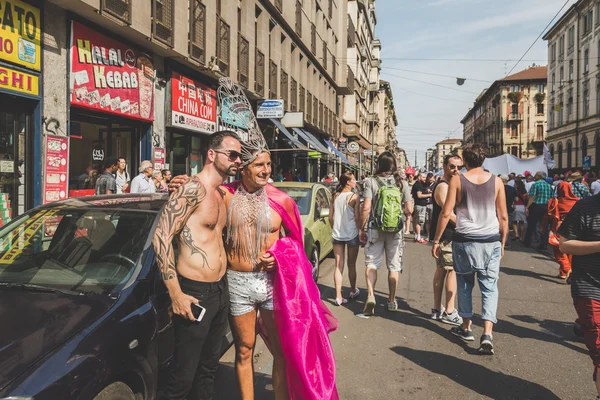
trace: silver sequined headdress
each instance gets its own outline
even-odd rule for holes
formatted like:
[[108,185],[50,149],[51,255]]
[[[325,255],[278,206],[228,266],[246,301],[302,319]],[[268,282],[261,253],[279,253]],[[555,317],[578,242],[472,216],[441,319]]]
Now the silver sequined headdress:
[[254,161],[262,152],[269,152],[266,141],[260,129],[249,101],[243,91],[242,87],[236,83],[230,78],[221,78],[219,81],[219,87],[217,93],[219,108],[219,124],[220,128],[237,132],[242,143],[242,165],[247,165]]

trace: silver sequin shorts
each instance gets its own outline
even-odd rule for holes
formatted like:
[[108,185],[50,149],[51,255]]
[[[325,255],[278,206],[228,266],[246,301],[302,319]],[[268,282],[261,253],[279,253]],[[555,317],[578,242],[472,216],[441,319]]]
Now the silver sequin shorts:
[[265,271],[251,272],[241,272],[228,270],[227,275],[230,297],[230,314],[235,317],[249,313],[259,307],[266,310],[273,310],[273,282],[271,273]]

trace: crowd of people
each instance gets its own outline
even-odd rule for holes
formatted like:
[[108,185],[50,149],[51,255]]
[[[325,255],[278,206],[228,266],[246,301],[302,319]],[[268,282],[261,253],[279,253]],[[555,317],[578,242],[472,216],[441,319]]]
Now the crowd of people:
[[106,167],[103,173],[95,179],[94,186],[96,196],[97,195],[131,193],[169,193],[168,185],[172,176],[171,171],[167,169],[154,169],[154,165],[150,160],[145,160],[140,163],[139,170],[139,174],[132,179],[127,171],[127,164],[124,157],[106,159],[104,163]]

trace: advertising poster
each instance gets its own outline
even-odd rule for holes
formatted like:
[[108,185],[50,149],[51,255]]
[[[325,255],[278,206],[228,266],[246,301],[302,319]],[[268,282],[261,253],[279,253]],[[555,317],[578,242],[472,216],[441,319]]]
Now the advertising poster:
[[51,202],[66,199],[68,191],[68,147],[69,141],[68,137],[48,135],[46,143],[46,159],[44,189],[44,204]]
[[171,79],[171,96],[172,118],[171,123],[173,126],[197,132],[212,134],[216,131],[216,122],[217,110],[216,91],[204,84],[186,77],[176,72],[172,72]]
[[154,78],[155,72],[152,58],[127,45],[105,36],[77,22],[72,22],[71,41],[70,102],[70,104],[91,109],[148,121],[153,121],[154,115]]
[[40,71],[41,63],[41,21],[39,9],[25,2],[16,0],[0,0],[0,60],[5,61],[28,68],[33,70]]
[[284,100],[265,100],[258,103],[256,118],[261,119],[266,119],[270,118],[279,119],[283,118],[285,113],[284,104]]
[[161,170],[165,168],[165,163],[166,153],[165,149],[161,148],[154,148],[154,157],[153,155],[154,163],[154,169],[157,170]]

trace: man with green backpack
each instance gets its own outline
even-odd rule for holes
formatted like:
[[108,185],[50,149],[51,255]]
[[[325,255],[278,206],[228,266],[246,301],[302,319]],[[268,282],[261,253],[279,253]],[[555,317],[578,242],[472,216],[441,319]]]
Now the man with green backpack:
[[412,206],[412,199],[408,185],[404,181],[401,188],[397,186],[393,174],[397,167],[396,161],[392,153],[384,152],[378,156],[376,176],[364,180],[364,200],[361,212],[361,226],[366,227],[368,232],[361,232],[361,242],[366,242],[365,250],[366,276],[368,295],[364,310],[364,315],[373,315],[376,303],[374,293],[374,289],[377,279],[377,271],[381,265],[385,254],[388,271],[389,294],[388,301],[388,311],[396,311],[398,307],[396,299],[396,290],[402,268],[402,260],[404,245],[403,231],[404,223],[404,216]]

